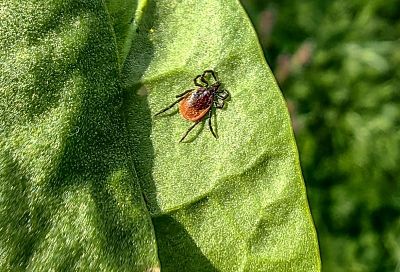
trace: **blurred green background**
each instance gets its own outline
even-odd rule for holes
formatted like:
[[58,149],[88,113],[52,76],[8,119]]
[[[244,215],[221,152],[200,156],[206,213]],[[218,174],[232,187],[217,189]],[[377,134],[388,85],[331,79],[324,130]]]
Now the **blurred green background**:
[[316,0],[284,1],[241,0],[255,26],[267,60],[275,75],[288,104],[292,119],[312,213],[318,233],[322,262],[322,270],[327,272],[336,271],[400,271],[400,34],[400,0],[351,1],[347,0],[320,1]]

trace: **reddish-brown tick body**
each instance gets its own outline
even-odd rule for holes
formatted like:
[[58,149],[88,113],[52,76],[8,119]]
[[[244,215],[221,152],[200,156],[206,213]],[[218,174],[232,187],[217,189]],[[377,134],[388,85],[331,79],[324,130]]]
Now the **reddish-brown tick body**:
[[[223,108],[225,99],[228,98],[229,94],[226,90],[221,90],[221,84],[217,79],[213,70],[205,70],[202,75],[199,75],[194,79],[194,83],[197,88],[188,90],[179,95],[175,96],[179,99],[167,107],[154,115],[158,115],[172,108],[175,104],[179,103],[179,111],[183,118],[190,121],[195,122],[186,132],[179,142],[183,141],[190,131],[205,118],[208,112],[209,128],[214,137],[217,138],[217,137],[212,127],[211,118],[213,108]],[[212,76],[215,82],[210,85],[206,75]]]
[[186,95],[183,100],[179,101],[179,110],[182,116],[186,119],[193,122],[200,120],[208,113],[212,106],[214,101],[214,96],[220,85],[219,84],[208,88],[200,87],[196,90]]

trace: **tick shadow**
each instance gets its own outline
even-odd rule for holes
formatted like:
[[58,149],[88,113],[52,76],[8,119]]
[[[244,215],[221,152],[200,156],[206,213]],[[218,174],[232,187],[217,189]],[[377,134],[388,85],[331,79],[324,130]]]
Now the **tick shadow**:
[[[129,138],[129,146],[133,159],[134,166],[141,188],[144,200],[151,215],[158,246],[158,253],[162,271],[217,271],[209,260],[205,257],[183,225],[176,221],[173,217],[168,215],[156,216],[162,213],[157,201],[157,187],[153,175],[155,153],[151,138],[153,117],[149,105],[147,87],[141,83],[141,79],[149,64],[153,57],[154,51],[151,36],[154,32],[154,24],[157,20],[156,5],[156,1],[149,1],[143,17],[138,26],[131,48],[121,74],[127,75],[123,80],[123,103],[122,110],[126,122]],[[178,111],[174,110],[167,115],[177,115]],[[200,263],[203,270],[197,270]],[[182,270],[178,267],[186,267]]]
[[[203,120],[191,131],[189,133],[181,143],[183,144],[187,143],[191,143],[195,141],[199,136],[203,132],[206,120]],[[179,110],[177,109],[172,112],[168,113],[163,113],[163,115],[157,116],[156,115],[157,119],[159,119],[171,117],[179,114]],[[185,130],[188,130],[190,126],[188,125],[187,129]],[[177,137],[176,141],[180,140]],[[183,119],[182,122],[185,122]],[[189,124],[191,123],[186,122]]]
[[194,142],[203,132],[205,128],[205,124],[207,121],[208,120],[203,120],[198,126],[198,128],[193,131],[190,132],[187,136],[181,143],[183,144],[187,143],[188,144]]

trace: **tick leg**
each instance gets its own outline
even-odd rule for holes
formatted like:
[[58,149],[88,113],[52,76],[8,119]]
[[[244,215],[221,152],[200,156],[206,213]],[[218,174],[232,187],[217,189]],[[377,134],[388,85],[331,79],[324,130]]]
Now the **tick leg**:
[[166,111],[170,109],[176,104],[178,103],[186,97],[181,97],[178,99],[170,105],[162,110],[155,114],[154,116],[157,116]]
[[206,80],[206,75],[211,72],[215,80],[215,76],[213,71],[211,70],[207,70],[205,71],[204,71],[200,78],[202,82],[206,84],[206,88],[207,87],[209,86],[209,83],[207,79]]
[[196,122],[190,127],[189,128],[182,137],[179,142],[179,143],[182,142],[193,128],[201,122],[199,121]]
[[194,89],[191,89],[187,90],[182,93],[178,95],[176,95],[176,99],[177,98],[181,97],[188,93],[192,91],[194,91]]
[[[203,87],[205,86],[198,82],[199,79],[204,83],[202,76],[203,75],[199,75],[195,77],[194,80],[194,85],[199,87]],[[207,87],[207,83],[205,83],[206,85]]]
[[212,127],[212,109],[210,109],[209,113],[208,122],[209,128],[211,132],[215,138],[216,140],[217,138],[217,137]]
[[218,80],[216,76],[214,71],[212,70],[205,70],[202,75],[204,78],[206,75],[207,74],[211,74],[215,81],[219,81]]
[[200,79],[206,86],[207,88],[209,85],[209,84],[207,80],[205,79],[204,74],[203,74]]
[[214,100],[214,104],[216,108],[221,109],[224,107],[224,101],[222,100],[219,101],[219,100],[215,101]]
[[230,95],[228,91],[227,90],[223,90],[221,91],[216,93],[216,96],[221,99],[223,100],[227,99]]

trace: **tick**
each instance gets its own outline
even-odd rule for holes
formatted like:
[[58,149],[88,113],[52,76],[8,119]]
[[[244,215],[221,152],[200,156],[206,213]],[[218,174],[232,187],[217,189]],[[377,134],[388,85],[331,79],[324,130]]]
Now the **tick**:
[[[213,129],[211,119],[214,108],[221,109],[224,107],[225,100],[229,97],[229,93],[221,87],[221,83],[217,78],[215,72],[212,70],[206,70],[200,75],[196,76],[193,80],[196,88],[187,90],[176,96],[177,100],[154,115],[157,116],[165,112],[170,109],[179,102],[179,110],[182,117],[194,123],[183,135],[179,142],[182,142],[194,127],[207,118],[208,118],[208,125],[211,132],[214,137],[217,138],[217,136]],[[214,82],[210,83],[211,76]]]

